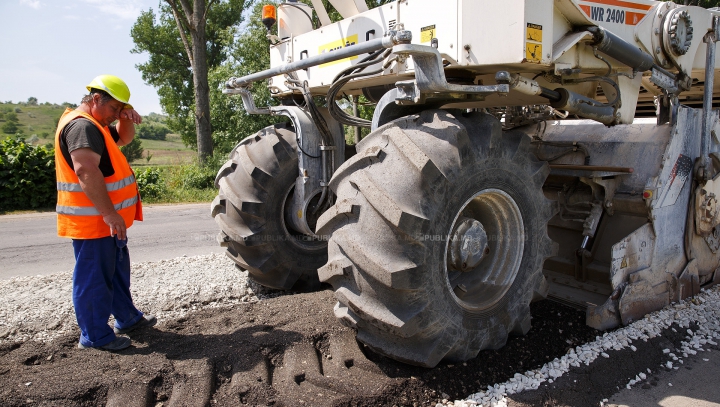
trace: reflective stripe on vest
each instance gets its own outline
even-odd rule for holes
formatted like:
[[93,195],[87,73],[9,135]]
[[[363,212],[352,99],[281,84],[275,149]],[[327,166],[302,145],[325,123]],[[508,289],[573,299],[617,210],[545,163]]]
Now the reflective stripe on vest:
[[[99,211],[94,207],[84,207],[68,206],[64,206],[56,205],[56,212],[60,214],[80,216],[93,216],[100,215]],[[116,211],[133,206],[138,202],[138,198],[137,196],[127,199],[119,203],[114,205]]]
[[[134,174],[127,177],[118,181],[111,183],[106,183],[106,187],[108,192],[116,191],[134,183],[135,179]],[[82,192],[82,189],[79,183],[57,182],[57,191],[78,192]]]

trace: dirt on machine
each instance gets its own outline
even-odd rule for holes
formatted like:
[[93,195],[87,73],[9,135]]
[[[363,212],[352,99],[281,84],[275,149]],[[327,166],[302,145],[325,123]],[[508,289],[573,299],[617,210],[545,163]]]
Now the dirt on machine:
[[[537,0],[473,1],[398,0],[370,10],[364,0],[328,0],[342,19],[333,23],[321,0],[309,4],[290,1],[265,8],[263,17],[268,29],[270,69],[226,81],[224,93],[241,97],[248,114],[278,115],[278,123],[240,141],[218,174],[212,212],[221,230],[217,239],[230,257],[260,285],[287,290],[314,290],[327,283],[335,290],[334,316],[357,332],[357,339],[375,351],[403,362],[432,368],[442,361],[463,361],[476,357],[480,350],[504,347],[509,335],[523,335],[531,329],[530,302],[546,298],[586,310],[586,324],[603,331],[627,324],[720,281],[720,124],[717,111],[716,44],[720,37],[720,11],[651,0]],[[277,102],[274,106],[257,106],[252,93],[265,85]],[[371,121],[357,115],[358,105],[375,105]]]

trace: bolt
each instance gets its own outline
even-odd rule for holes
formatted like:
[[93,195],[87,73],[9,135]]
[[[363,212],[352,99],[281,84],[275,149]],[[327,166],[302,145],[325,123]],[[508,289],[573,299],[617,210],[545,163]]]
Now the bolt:
[[661,50],[660,46],[659,48],[658,46],[655,51],[657,54],[660,54]]
[[490,248],[488,247],[486,247],[484,251],[484,255],[488,255],[490,252]]
[[471,47],[471,45],[469,44],[465,44],[463,48],[467,51],[470,51]]

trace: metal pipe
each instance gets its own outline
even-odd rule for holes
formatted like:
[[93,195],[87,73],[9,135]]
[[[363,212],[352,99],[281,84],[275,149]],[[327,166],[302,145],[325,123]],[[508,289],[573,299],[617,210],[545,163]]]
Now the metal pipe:
[[707,44],[704,91],[703,96],[703,122],[701,140],[701,164],[704,171],[704,178],[707,179],[710,175],[710,161],[709,157],[712,123],[710,119],[711,115],[714,83],[716,44],[720,17],[714,15],[712,25],[712,31],[708,32],[704,38],[704,40]]
[[358,44],[342,48],[338,50],[317,55],[282,65],[259,72],[238,78],[231,78],[226,83],[226,88],[232,88],[245,87],[255,82],[271,78],[275,76],[292,72],[359,55],[376,51],[385,48],[391,48],[396,45],[403,43],[408,43],[412,40],[412,35],[410,31],[398,31],[392,35],[368,41]]
[[249,114],[272,114],[271,110],[267,107],[258,108],[255,103],[252,94],[249,89],[245,88],[238,88],[236,89],[224,89],[223,92],[225,94],[240,94],[246,111]]

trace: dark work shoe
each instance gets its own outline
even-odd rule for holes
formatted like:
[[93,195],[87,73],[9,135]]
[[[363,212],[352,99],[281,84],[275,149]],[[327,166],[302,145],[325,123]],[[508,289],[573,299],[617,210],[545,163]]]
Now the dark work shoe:
[[111,342],[107,344],[102,346],[96,347],[85,346],[80,343],[78,344],[78,348],[83,349],[96,349],[112,351],[116,351],[128,348],[131,344],[130,338],[124,336],[120,336]]
[[142,318],[137,322],[133,325],[127,328],[121,329],[115,327],[113,331],[117,334],[125,334],[133,331],[140,328],[146,327],[150,327],[156,325],[157,321],[156,317],[148,314],[144,314]]

